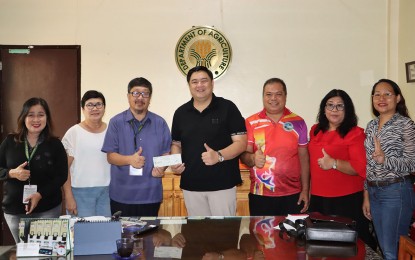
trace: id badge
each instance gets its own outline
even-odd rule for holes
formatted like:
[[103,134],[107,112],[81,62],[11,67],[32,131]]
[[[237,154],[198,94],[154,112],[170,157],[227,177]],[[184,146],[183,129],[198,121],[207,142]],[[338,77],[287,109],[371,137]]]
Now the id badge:
[[25,201],[26,198],[33,194],[37,192],[37,185],[24,185],[23,198],[23,203],[28,205],[29,201]]
[[133,166],[130,165],[129,175],[132,176],[142,176],[143,174],[143,170],[142,168],[138,169],[133,167]]

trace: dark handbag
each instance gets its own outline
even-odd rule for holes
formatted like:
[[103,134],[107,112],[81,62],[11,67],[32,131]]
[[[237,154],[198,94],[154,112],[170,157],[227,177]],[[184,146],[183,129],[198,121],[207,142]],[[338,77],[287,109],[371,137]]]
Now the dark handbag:
[[319,213],[310,213],[308,218],[305,221],[305,225],[306,229],[305,234],[307,241],[329,241],[340,242],[357,243],[357,233],[355,229],[356,225],[355,221],[349,218],[342,217],[336,216],[329,216],[323,215]]
[[308,256],[313,257],[353,257],[357,255],[357,244],[355,243],[333,242],[323,241],[307,241],[306,246],[306,252]]

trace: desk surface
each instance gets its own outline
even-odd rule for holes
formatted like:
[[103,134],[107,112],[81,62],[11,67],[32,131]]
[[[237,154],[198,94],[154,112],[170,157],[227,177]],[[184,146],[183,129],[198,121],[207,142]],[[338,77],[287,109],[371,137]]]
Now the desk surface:
[[[285,217],[228,217],[224,218],[160,218],[153,220],[145,219],[150,224],[159,224],[159,230],[144,235],[135,242],[135,252],[140,252],[141,256],[136,259],[218,259],[218,252],[224,255],[226,259],[297,259],[311,260],[323,258],[328,259],[338,259],[333,255],[344,254],[340,259],[346,259],[361,260],[366,259],[373,260],[382,259],[369,247],[359,240],[356,247],[338,246],[332,243],[321,245],[307,245],[302,241],[289,240],[285,237],[281,238],[278,230],[274,229]],[[77,256],[68,255],[67,257],[53,258],[42,257],[38,259],[75,259],[79,260],[86,259],[114,259],[113,255]],[[15,253],[13,248],[0,255],[0,259],[11,259]],[[180,238],[184,238],[186,242],[184,248],[177,248],[175,241]],[[122,236],[130,236],[131,234],[125,232]],[[210,253],[213,258],[207,258]]]

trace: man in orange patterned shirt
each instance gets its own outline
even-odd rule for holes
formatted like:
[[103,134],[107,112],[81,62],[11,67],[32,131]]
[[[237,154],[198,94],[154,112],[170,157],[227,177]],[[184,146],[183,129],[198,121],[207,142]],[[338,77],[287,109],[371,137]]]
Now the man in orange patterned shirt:
[[285,107],[287,94],[286,86],[283,80],[276,78],[271,78],[264,83],[263,90],[263,101],[264,109],[246,119],[246,124],[248,140],[247,150],[241,156],[242,162],[250,167],[250,176],[251,182],[249,198],[250,214],[256,216],[294,214],[307,211],[309,204],[309,159],[307,147],[308,142],[307,133],[307,127],[303,119]]

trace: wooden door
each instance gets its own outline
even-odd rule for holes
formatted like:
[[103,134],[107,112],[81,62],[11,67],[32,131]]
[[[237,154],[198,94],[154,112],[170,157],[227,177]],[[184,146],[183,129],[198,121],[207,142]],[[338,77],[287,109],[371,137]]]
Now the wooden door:
[[[46,100],[50,108],[54,129],[53,133],[57,136],[61,138],[69,127],[79,122],[80,116],[80,46],[30,46],[0,45],[0,135],[2,140],[10,133],[16,130],[16,123],[24,102],[31,97],[40,97]],[[0,212],[2,220],[1,224],[2,228],[0,239],[0,245],[14,244],[13,240],[9,237],[7,225],[3,220],[3,212]],[[2,188],[0,188],[0,199],[2,199]]]

